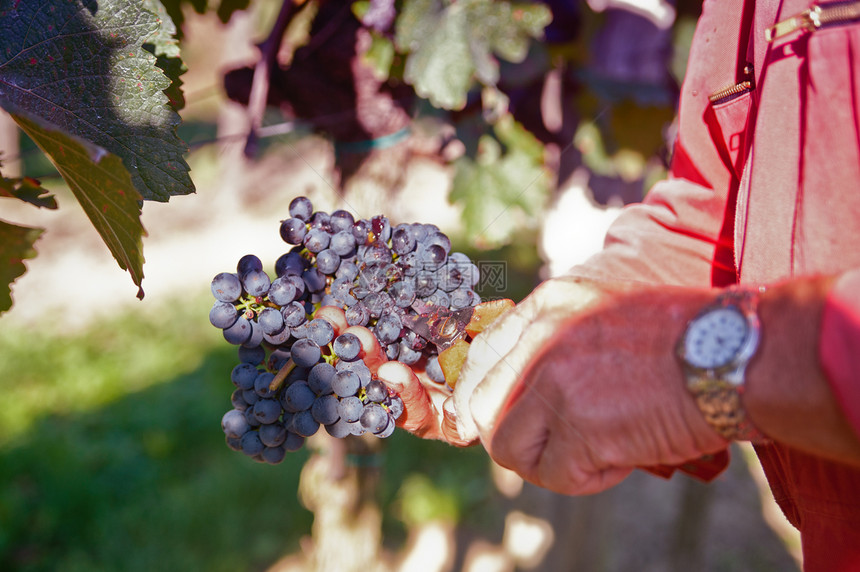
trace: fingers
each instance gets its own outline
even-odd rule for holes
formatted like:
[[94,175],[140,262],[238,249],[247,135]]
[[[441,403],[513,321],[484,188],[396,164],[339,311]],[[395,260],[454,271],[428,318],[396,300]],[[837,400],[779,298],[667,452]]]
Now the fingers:
[[427,438],[442,438],[439,422],[439,416],[437,407],[431,395],[424,387],[413,371],[406,365],[396,361],[389,361],[379,366],[377,373],[378,377],[391,389],[399,394],[404,403],[404,412],[397,421],[397,425],[420,437]]

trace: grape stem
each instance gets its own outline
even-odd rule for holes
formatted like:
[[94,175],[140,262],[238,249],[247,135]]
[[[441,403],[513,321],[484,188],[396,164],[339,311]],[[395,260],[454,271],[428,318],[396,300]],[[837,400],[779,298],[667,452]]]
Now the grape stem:
[[290,358],[280,369],[270,383],[269,388],[269,392],[276,392],[281,388],[286,378],[296,367],[296,363]]

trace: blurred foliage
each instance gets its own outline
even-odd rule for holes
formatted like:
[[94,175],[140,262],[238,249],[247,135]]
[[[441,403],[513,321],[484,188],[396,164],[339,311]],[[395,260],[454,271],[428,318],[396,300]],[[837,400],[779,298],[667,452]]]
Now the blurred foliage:
[[[226,448],[218,423],[230,404],[229,372],[235,361],[235,349],[227,346],[204,318],[209,299],[185,299],[149,315],[123,314],[79,332],[62,333],[48,328],[24,331],[4,327],[0,339],[0,569],[14,571],[261,570],[285,554],[298,551],[300,538],[309,532],[313,515],[300,506],[297,496],[299,474],[308,450],[290,454],[281,466],[260,465]],[[399,545],[405,539],[407,525],[429,517],[445,517],[449,522],[475,526],[497,519],[486,454],[479,448],[461,450],[399,432],[384,443],[381,496],[387,545]]]

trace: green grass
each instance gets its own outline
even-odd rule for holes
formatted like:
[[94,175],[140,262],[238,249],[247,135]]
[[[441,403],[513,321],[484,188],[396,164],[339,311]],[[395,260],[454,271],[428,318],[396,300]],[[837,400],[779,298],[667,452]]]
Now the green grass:
[[[258,464],[226,448],[219,424],[233,390],[228,375],[235,362],[235,352],[207,322],[208,301],[190,304],[184,301],[158,311],[130,313],[71,336],[50,331],[17,331],[7,326],[0,335],[0,569],[27,571],[260,570],[298,548],[299,538],[309,534],[313,515],[300,506],[297,496],[299,474],[308,452],[294,453],[276,467]],[[464,451],[435,442],[426,442],[398,431],[385,445],[379,497],[384,511],[385,545],[396,546],[405,538],[406,522],[442,515],[475,525],[496,519],[486,455],[479,447]]]

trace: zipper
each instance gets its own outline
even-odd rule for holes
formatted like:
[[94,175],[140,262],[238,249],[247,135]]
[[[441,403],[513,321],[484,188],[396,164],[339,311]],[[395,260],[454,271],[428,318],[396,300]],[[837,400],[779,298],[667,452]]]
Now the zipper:
[[797,32],[814,32],[818,29],[860,20],[860,0],[848,0],[823,4],[812,4],[810,8],[779,22],[765,30],[765,38],[767,42],[772,42],[781,37]]
[[739,82],[720,89],[708,96],[709,102],[713,105],[717,105],[728,102],[741,96],[750,91],[754,88],[754,72],[753,65],[748,63],[743,70],[743,76],[745,79]]

